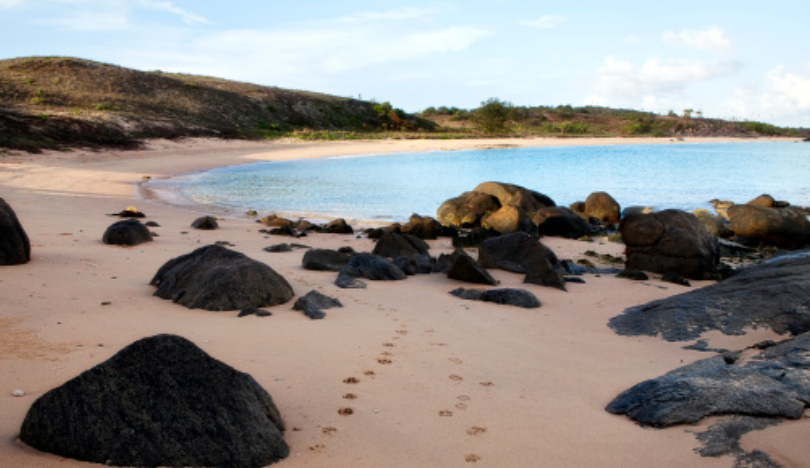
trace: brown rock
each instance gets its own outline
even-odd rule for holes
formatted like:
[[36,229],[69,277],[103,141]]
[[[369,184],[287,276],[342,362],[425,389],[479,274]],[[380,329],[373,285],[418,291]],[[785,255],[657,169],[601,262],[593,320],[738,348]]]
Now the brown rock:
[[584,212],[587,216],[595,218],[603,222],[610,223],[618,223],[621,215],[621,210],[620,206],[613,197],[605,192],[594,192],[589,195],[585,202]]
[[437,218],[440,224],[459,227],[472,227],[478,225],[483,215],[496,211],[502,206],[497,198],[489,194],[474,192],[466,192],[458,197],[453,198],[446,201],[441,205],[437,211]]
[[798,248],[810,244],[810,222],[801,211],[790,208],[772,208],[747,204],[745,205],[735,205],[728,208],[730,223],[729,227],[735,234],[752,240],[787,248]]
[[507,205],[502,207],[497,211],[483,218],[481,222],[482,227],[496,231],[502,234],[510,234],[516,232],[527,232],[534,235],[537,235],[537,227],[525,211],[517,206]]
[[530,217],[539,209],[557,205],[552,199],[545,195],[516,185],[498,182],[484,182],[476,187],[474,191],[488,194],[497,198],[502,206],[510,205],[519,207],[525,211]]

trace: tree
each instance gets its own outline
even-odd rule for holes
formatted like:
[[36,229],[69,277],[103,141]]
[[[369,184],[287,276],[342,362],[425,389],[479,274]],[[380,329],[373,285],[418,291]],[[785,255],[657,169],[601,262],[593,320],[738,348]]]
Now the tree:
[[512,104],[508,102],[499,100],[498,98],[490,98],[480,104],[482,106],[474,111],[475,120],[478,124],[484,133],[489,133],[493,134],[506,132],[506,123],[510,115]]
[[693,109],[689,108],[688,108],[683,111],[683,116],[688,119],[692,117],[691,116],[694,111]]

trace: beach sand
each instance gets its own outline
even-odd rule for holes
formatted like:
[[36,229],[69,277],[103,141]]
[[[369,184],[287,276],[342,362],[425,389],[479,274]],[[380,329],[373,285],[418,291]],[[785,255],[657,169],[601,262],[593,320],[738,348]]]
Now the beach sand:
[[[609,414],[603,408],[622,390],[710,354],[682,349],[687,343],[669,343],[654,337],[628,337],[615,335],[605,323],[627,307],[687,291],[683,287],[654,280],[634,282],[609,276],[585,275],[586,284],[570,284],[568,292],[522,283],[522,275],[491,269],[503,287],[527,288],[544,304],[533,310],[461,300],[447,293],[458,287],[472,287],[439,275],[420,275],[396,282],[368,282],[368,288],[344,290],[334,286],[335,273],[302,270],[302,250],[286,253],[264,253],[262,247],[291,240],[262,234],[254,220],[237,216],[222,219],[219,231],[196,231],[189,224],[202,213],[143,198],[139,185],[145,175],[154,178],[220,166],[266,160],[522,145],[669,143],[661,140],[497,140],[334,142],[225,142],[212,140],[154,141],[139,151],[80,151],[0,156],[0,195],[14,208],[32,243],[32,261],[25,265],[0,267],[0,467],[31,468],[97,466],[38,452],[16,440],[25,413],[36,398],[107,358],[137,339],[161,333],[175,333],[190,339],[212,356],[254,377],[273,397],[287,424],[291,455],[276,466],[287,467],[673,467],[732,467],[733,457],[700,458],[694,433],[707,429],[712,419],[695,426],[660,429],[641,428],[626,418]],[[287,278],[298,297],[314,289],[341,300],[345,308],[328,310],[325,320],[312,321],[287,304],[271,308],[273,316],[236,318],[236,313],[193,310],[153,297],[149,280],[165,261],[215,241],[227,241],[252,258],[263,261]],[[762,449],[783,466],[808,466],[810,425],[801,419],[743,437],[745,450]],[[131,248],[104,245],[100,240],[105,228],[119,219],[108,216],[133,204],[158,224],[156,241]],[[624,249],[619,243],[542,239],[560,258],[578,260],[588,250],[619,255]],[[358,251],[371,251],[373,242],[353,236],[313,234],[296,241],[315,247],[351,246]],[[711,345],[735,348],[778,337],[764,330],[741,337],[710,335]],[[449,238],[430,242],[432,255],[452,251]],[[13,397],[14,389],[25,390],[25,397]],[[351,415],[339,415],[341,408],[352,408]]]

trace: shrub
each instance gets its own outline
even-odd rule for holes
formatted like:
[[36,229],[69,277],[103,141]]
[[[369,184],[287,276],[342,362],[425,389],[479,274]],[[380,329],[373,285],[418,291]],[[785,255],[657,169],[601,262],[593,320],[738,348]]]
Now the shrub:
[[502,101],[497,98],[491,98],[482,102],[480,107],[474,111],[474,116],[476,121],[484,133],[492,134],[505,132],[506,128],[506,124],[511,112],[512,104],[508,102]]

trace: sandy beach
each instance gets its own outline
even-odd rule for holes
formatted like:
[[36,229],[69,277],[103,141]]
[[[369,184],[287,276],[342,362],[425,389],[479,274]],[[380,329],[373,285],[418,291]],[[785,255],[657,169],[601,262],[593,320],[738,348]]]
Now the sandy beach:
[[[272,396],[286,422],[290,456],[276,465],[282,467],[674,467],[732,467],[734,458],[703,458],[693,451],[700,446],[693,433],[707,429],[712,418],[695,426],[660,429],[643,428],[624,417],[608,414],[603,408],[623,389],[709,355],[655,338],[617,336],[605,323],[628,307],[687,291],[684,287],[654,280],[635,282],[604,275],[585,275],[585,284],[569,284],[568,292],[522,283],[522,275],[491,269],[503,287],[527,288],[539,298],[543,307],[532,310],[461,300],[447,293],[458,287],[472,287],[439,275],[420,275],[396,282],[369,282],[367,289],[340,289],[333,284],[336,274],[302,269],[303,250],[270,254],[261,248],[290,240],[257,232],[263,227],[247,217],[226,217],[215,231],[195,231],[189,224],[203,213],[144,198],[141,181],[199,170],[254,161],[490,147],[673,143],[667,139],[499,139],[495,140],[404,140],[345,142],[152,141],[143,150],[49,152],[41,155],[13,154],[0,157],[0,196],[13,207],[32,243],[32,261],[25,265],[0,267],[0,468],[90,467],[94,465],[35,451],[16,440],[24,415],[37,397],[106,359],[135,340],[163,332],[185,336],[215,358],[253,376]],[[153,297],[149,280],[165,261],[216,241],[231,242],[234,249],[271,266],[291,283],[297,297],[314,289],[340,300],[345,308],[328,310],[325,320],[312,321],[287,304],[271,308],[273,316],[236,318],[237,313],[193,310]],[[763,450],[784,467],[808,466],[810,425],[805,418],[744,436],[742,448]],[[103,245],[101,235],[118,218],[107,216],[133,205],[158,224],[156,241],[131,248]],[[625,247],[605,241],[581,242],[549,237],[542,240],[562,259],[582,259],[587,249],[619,256]],[[373,242],[350,235],[312,234],[296,241],[313,247],[332,248],[349,245],[359,252],[372,250]],[[735,349],[779,336],[761,329],[740,337],[707,334],[711,346]],[[429,240],[433,256],[452,251],[450,239]],[[25,390],[22,397],[11,396],[14,389]],[[352,408],[351,415],[338,414],[341,408]],[[352,376],[358,383],[343,383]]]

